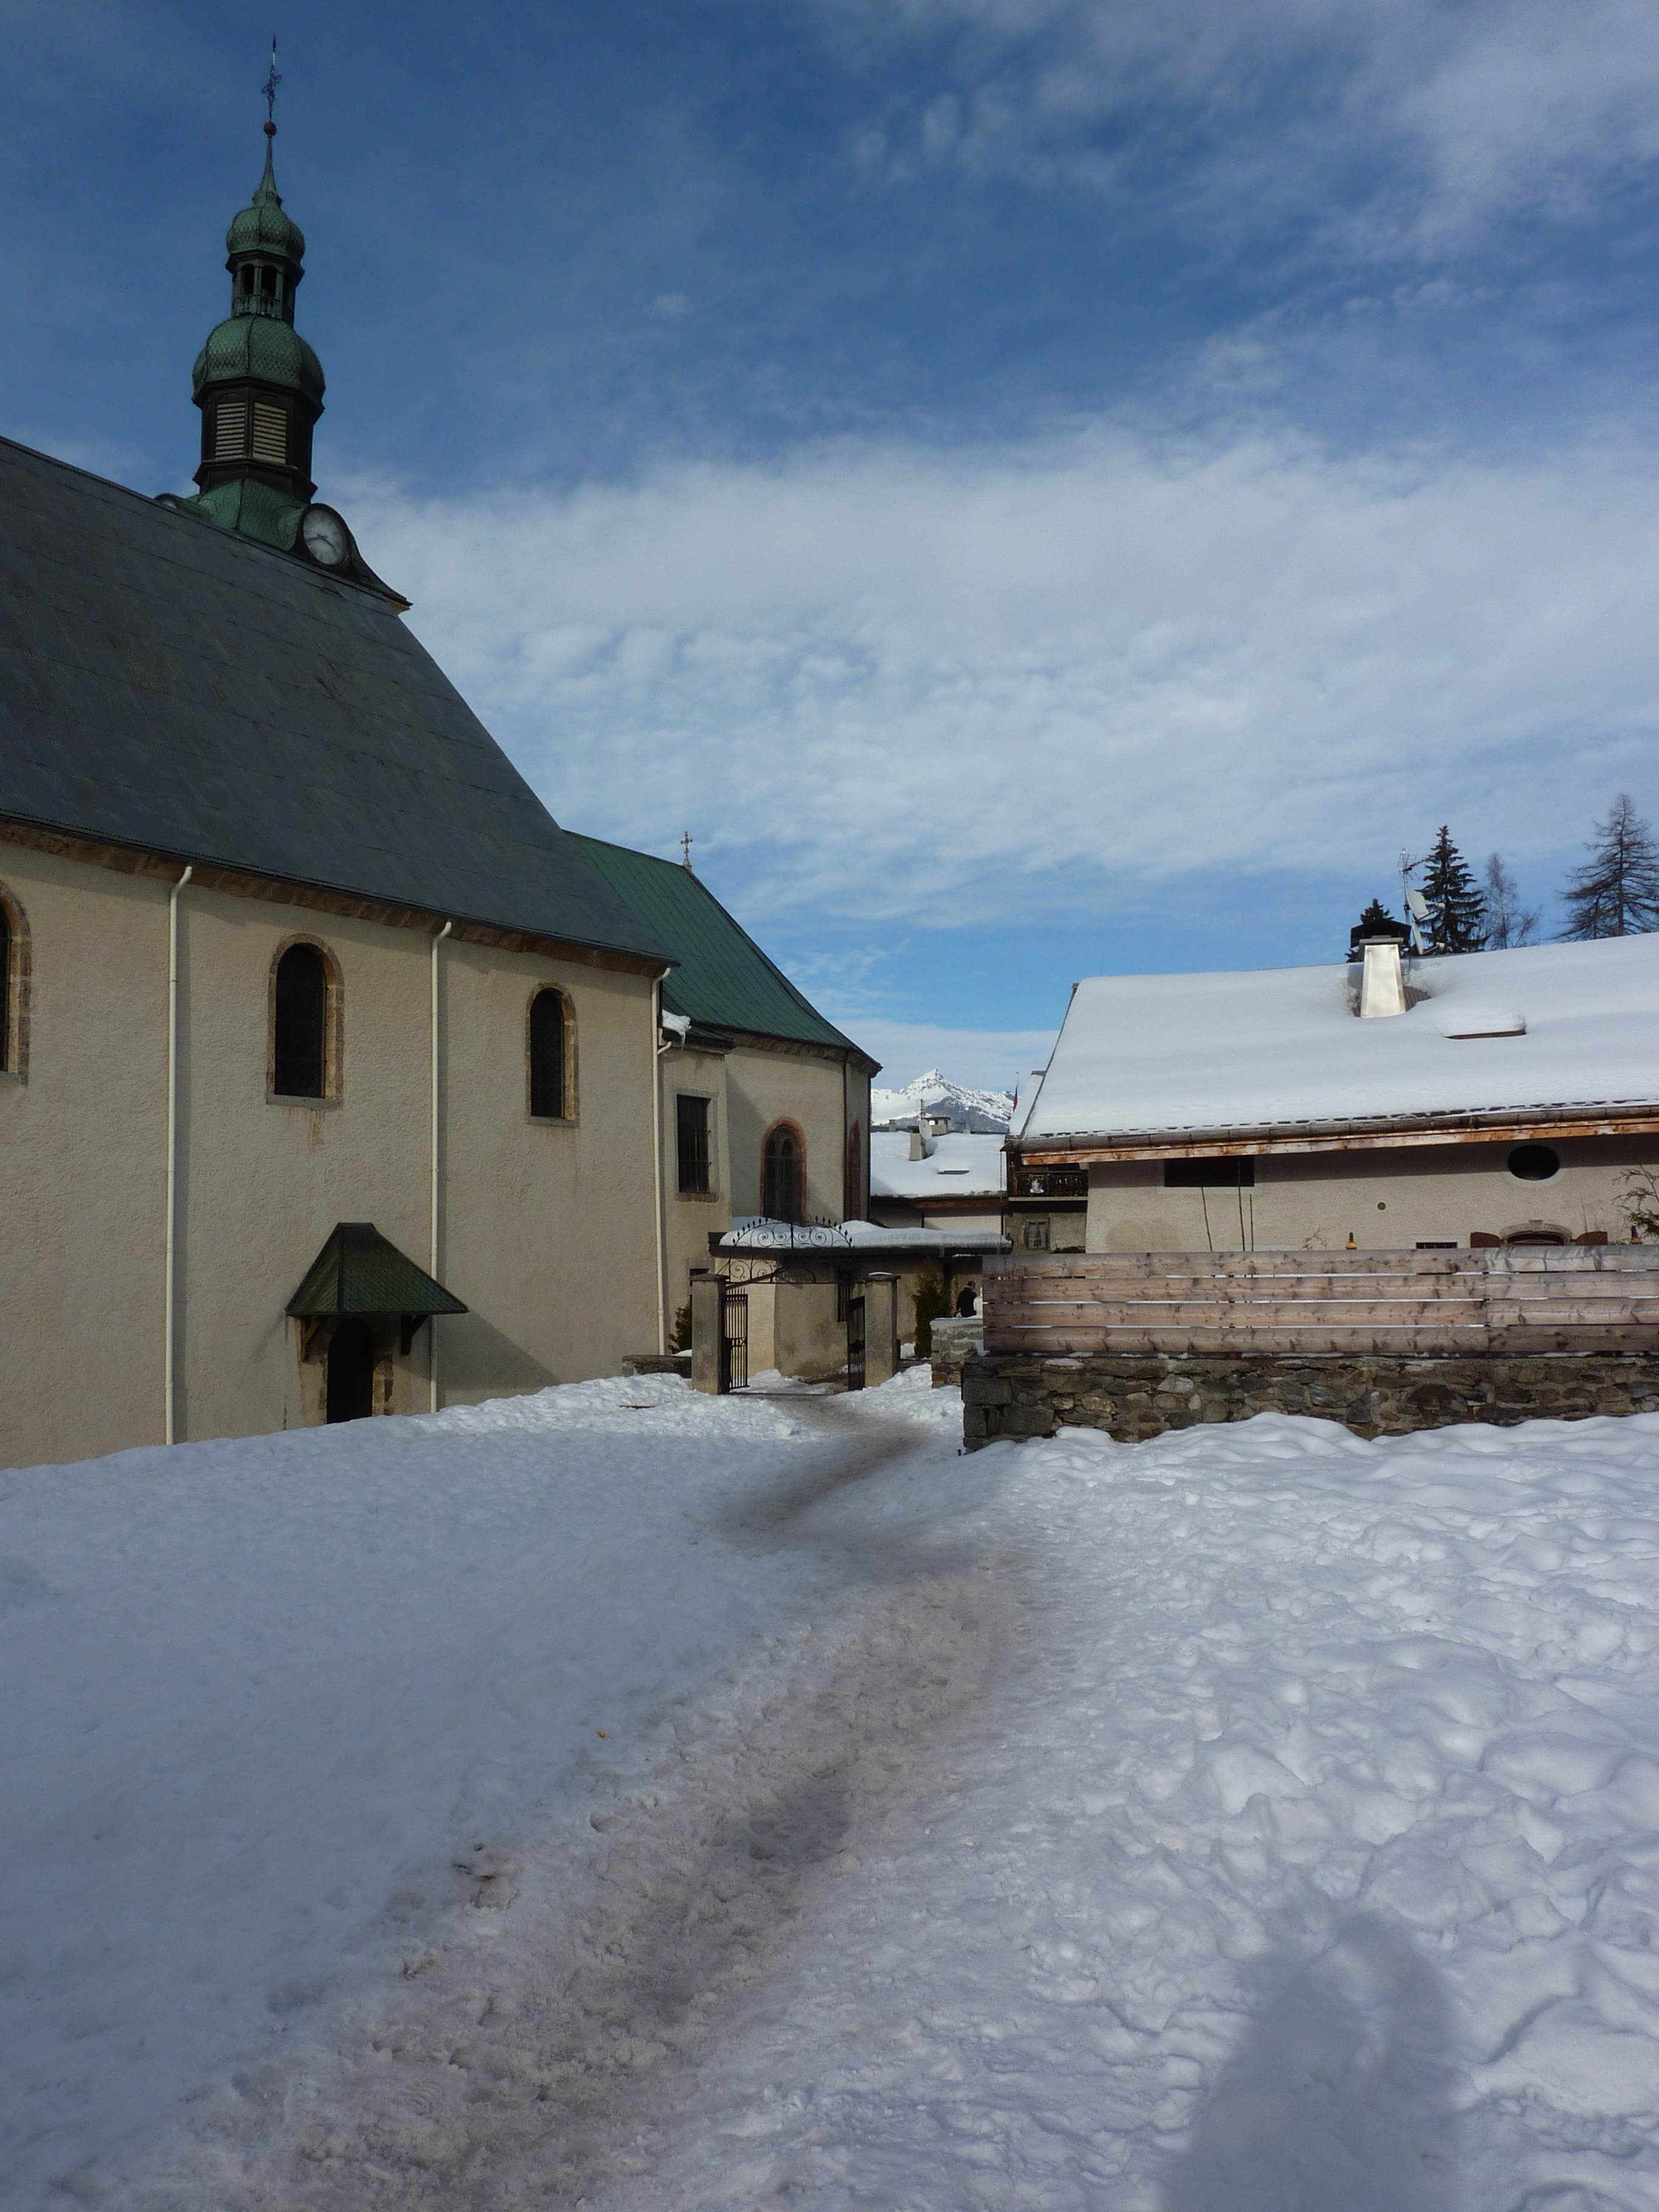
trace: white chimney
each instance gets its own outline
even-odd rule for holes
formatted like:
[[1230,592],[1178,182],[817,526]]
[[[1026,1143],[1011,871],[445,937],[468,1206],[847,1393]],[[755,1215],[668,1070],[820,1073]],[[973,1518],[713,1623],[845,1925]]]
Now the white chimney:
[[918,1128],[910,1133],[908,1156],[911,1161],[919,1161],[927,1157],[925,1140],[919,1123]]
[[1399,941],[1391,939],[1366,939],[1362,945],[1363,961],[1358,1008],[1360,1018],[1401,1015],[1407,1010]]

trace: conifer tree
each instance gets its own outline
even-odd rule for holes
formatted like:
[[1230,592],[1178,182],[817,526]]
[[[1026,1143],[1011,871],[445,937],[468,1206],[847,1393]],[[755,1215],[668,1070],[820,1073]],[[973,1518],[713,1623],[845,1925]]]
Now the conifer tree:
[[1506,867],[1499,854],[1493,852],[1488,858],[1483,880],[1485,945],[1487,949],[1510,949],[1530,943],[1535,936],[1540,909],[1523,908],[1515,878]]
[[1359,961],[1362,957],[1360,940],[1365,938],[1391,936],[1403,940],[1407,933],[1405,929],[1375,896],[1363,912],[1356,930],[1352,933],[1348,957],[1350,961]]
[[1471,872],[1450,837],[1448,825],[1443,824],[1428,856],[1422,864],[1421,892],[1435,913],[1428,949],[1438,955],[1480,951],[1485,941],[1485,901]]
[[1620,793],[1587,846],[1588,860],[1572,873],[1563,896],[1567,919],[1560,936],[1574,941],[1650,933],[1659,928],[1659,851],[1648,824],[1638,816],[1629,794]]

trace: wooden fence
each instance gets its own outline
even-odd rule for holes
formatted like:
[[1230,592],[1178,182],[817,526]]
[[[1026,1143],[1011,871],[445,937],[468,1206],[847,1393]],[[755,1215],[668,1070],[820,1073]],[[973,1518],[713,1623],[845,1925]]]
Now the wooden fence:
[[1659,1247],[1614,1246],[1407,1251],[1013,1255],[988,1262],[983,1286],[987,1353],[1338,1353],[1413,1356],[1659,1351]]

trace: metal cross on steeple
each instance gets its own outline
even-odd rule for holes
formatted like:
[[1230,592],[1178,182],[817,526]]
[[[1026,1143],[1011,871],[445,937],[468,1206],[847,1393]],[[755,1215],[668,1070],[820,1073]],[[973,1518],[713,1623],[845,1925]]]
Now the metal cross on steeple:
[[273,33],[270,72],[261,89],[268,106],[267,135],[274,137],[276,129],[274,123],[274,105],[276,89],[283,80],[276,69],[276,40]]
[[687,872],[691,872],[691,865],[690,858],[690,848],[693,842],[690,834],[687,832],[683,834],[681,842],[683,849],[683,866]]

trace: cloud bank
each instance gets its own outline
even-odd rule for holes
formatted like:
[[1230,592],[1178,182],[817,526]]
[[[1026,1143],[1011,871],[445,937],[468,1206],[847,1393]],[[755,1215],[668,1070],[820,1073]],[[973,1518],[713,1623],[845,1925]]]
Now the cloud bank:
[[820,18],[842,46],[860,48],[873,72],[900,46],[930,57],[940,82],[907,106],[888,100],[855,138],[855,159],[899,176],[948,161],[971,174],[1114,188],[1173,161],[1182,171],[1171,195],[1242,228],[1300,216],[1362,252],[1440,254],[1472,246],[1497,222],[1519,217],[1573,218],[1650,168],[1659,151],[1659,16],[1645,0],[1493,0],[1452,6],[1437,0],[817,0]]
[[683,828],[740,868],[756,917],[807,913],[851,921],[1064,920],[1144,903],[1172,880],[1205,872],[1389,872],[1401,842],[1449,818],[1470,851],[1558,852],[1617,787],[1652,799],[1659,684],[1651,598],[1659,556],[1659,462],[1642,447],[1614,441],[1507,465],[1418,455],[1338,459],[1288,439],[1165,447],[1100,430],[1038,447],[940,454],[882,446],[827,447],[773,467],[688,465],[632,485],[423,502],[383,486],[359,485],[350,507],[374,564],[412,595],[415,626],[562,820],[655,850],[672,851]]

